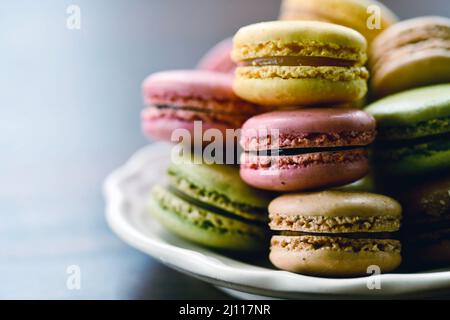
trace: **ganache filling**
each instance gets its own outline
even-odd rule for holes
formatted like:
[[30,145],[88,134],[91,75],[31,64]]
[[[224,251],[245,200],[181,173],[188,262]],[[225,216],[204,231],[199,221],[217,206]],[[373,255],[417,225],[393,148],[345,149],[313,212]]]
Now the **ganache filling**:
[[[266,226],[267,223],[260,221],[253,220],[247,219],[241,216],[234,214],[223,209],[206,203],[200,201],[178,190],[172,186],[168,186],[167,189],[176,196],[189,203],[204,210],[213,212],[213,213],[229,218],[241,221],[250,224],[260,226]],[[262,210],[255,209],[252,210],[257,214],[266,214],[266,212]]]
[[243,61],[238,65],[243,66],[269,66],[273,65],[280,66],[306,66],[319,67],[323,66],[334,67],[352,67],[357,65],[357,61],[334,58],[326,57],[319,57],[311,56],[313,57],[297,56],[278,56],[274,57],[269,57],[249,59]]

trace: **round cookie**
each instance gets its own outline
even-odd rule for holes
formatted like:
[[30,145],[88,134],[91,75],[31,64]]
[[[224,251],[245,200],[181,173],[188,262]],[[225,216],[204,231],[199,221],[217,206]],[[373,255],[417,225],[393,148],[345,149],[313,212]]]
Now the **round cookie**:
[[302,106],[324,104],[328,105],[353,102],[363,98],[367,91],[368,72],[365,67],[367,43],[363,36],[354,30],[337,25],[322,22],[304,21],[275,21],[255,24],[241,28],[234,37],[233,60],[238,64],[233,88],[239,96],[249,101],[263,105],[284,106]]
[[450,19],[443,17],[421,17],[400,22],[383,32],[373,43],[370,54],[370,60],[372,78],[371,85],[375,96],[380,97],[417,87],[450,82]]
[[410,90],[384,98],[368,106],[365,111],[373,115],[377,121],[378,129],[378,138],[374,152],[374,160],[378,167],[378,171],[387,175],[416,175],[429,173],[450,168],[450,84],[443,84]]
[[401,264],[401,242],[395,239],[395,232],[399,231],[401,215],[401,206],[394,200],[385,196],[368,193],[332,191],[283,195],[273,200],[269,206],[270,228],[277,234],[272,237],[271,242],[270,261],[277,267],[281,269],[302,274],[332,277],[346,277],[367,275],[368,266],[377,265],[384,272],[392,271]]
[[167,141],[178,142],[172,135],[176,129],[185,129],[194,137],[195,121],[200,121],[202,126],[202,133],[208,129],[216,129],[225,134],[226,129],[239,129],[243,122],[253,115],[266,111],[267,109],[242,100],[232,90],[233,75],[201,70],[177,70],[160,72],[151,75],[144,80],[142,87],[144,102],[148,107],[141,113],[143,133],[150,138]]
[[241,157],[241,168],[240,173],[243,180],[252,186],[263,189],[277,191],[296,191],[342,185],[353,182],[365,176],[369,169],[367,146],[372,143],[375,138],[375,121],[372,116],[362,111],[350,109],[335,109],[320,108],[316,109],[303,109],[292,111],[280,111],[267,113],[251,118],[243,125],[241,135],[241,146],[245,152]]
[[433,177],[425,181],[421,181],[403,189],[399,197],[404,208],[405,222],[403,227],[405,251],[405,255],[409,263],[415,266],[441,266],[450,263],[450,174],[439,177]]
[[[345,26],[356,30],[365,36],[369,44],[373,41],[373,39],[383,31],[399,20],[393,12],[380,2],[372,0],[283,0],[280,13],[280,20],[312,20],[329,22]],[[379,28],[367,28],[367,22],[369,18],[379,13],[379,21],[380,23]]]
[[270,194],[250,188],[240,180],[238,169],[233,166],[200,164],[198,156],[179,158],[168,167],[168,186],[155,186],[152,191],[148,208],[151,214],[170,231],[179,236],[202,245],[218,249],[241,251],[250,251],[263,249],[268,239],[266,226],[267,216],[267,206],[271,198]]
[[232,61],[231,56],[233,45],[232,38],[228,38],[223,40],[217,44],[212,48],[202,57],[197,66],[197,69],[203,70],[207,70],[216,72],[229,73],[233,73],[237,65]]

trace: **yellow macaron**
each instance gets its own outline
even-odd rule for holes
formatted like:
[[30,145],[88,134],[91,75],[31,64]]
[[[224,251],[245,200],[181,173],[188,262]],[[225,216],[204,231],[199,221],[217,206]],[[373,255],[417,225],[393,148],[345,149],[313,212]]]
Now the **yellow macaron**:
[[234,85],[235,92],[244,99],[263,105],[288,106],[306,106],[328,104],[351,103],[364,97],[367,91],[368,70],[364,67],[367,59],[367,43],[364,37],[356,31],[342,26],[323,22],[307,21],[274,21],[254,24],[242,28],[238,31],[233,40],[234,44],[232,54],[233,60],[238,64]]
[[339,24],[354,29],[363,34],[369,43],[379,34],[387,28],[398,21],[397,16],[389,9],[378,1],[372,0],[283,0],[280,13],[280,20],[313,20],[324,21]]

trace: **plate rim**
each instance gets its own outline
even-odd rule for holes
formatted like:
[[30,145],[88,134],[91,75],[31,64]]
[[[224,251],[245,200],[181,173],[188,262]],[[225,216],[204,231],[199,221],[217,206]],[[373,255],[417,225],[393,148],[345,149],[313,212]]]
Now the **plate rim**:
[[[155,258],[164,264],[174,269],[197,277],[209,282],[216,281],[223,287],[234,289],[238,288],[244,292],[262,294],[271,292],[270,296],[313,295],[350,296],[355,295],[361,297],[377,297],[400,296],[434,293],[444,290],[450,290],[450,271],[424,272],[402,274],[396,273],[380,274],[382,290],[369,290],[366,286],[369,277],[347,278],[325,278],[302,275],[280,270],[239,270],[237,275],[235,268],[213,260],[204,253],[180,247],[147,237],[129,223],[126,218],[122,209],[127,200],[119,185],[126,177],[140,172],[150,155],[158,155],[163,154],[160,149],[167,148],[171,145],[159,141],[148,145],[135,152],[126,162],[107,176],[103,185],[103,193],[106,204],[106,220],[111,229],[125,242],[131,246]],[[294,289],[292,284],[301,281],[316,281],[315,291],[303,291],[301,285]],[[181,266],[173,260],[174,252],[178,259],[186,264]],[[215,273],[207,272],[204,266],[210,266]],[[384,289],[388,283],[388,294]],[[221,273],[222,277],[214,276]],[[283,286],[278,285],[283,282]]]

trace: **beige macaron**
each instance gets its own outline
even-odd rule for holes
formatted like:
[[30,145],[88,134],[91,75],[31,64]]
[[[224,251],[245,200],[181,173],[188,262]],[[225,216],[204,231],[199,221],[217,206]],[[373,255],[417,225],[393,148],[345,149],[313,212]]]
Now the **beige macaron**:
[[371,85],[374,94],[377,98],[412,88],[434,84],[450,82],[450,19],[443,17],[421,17],[400,22],[389,28],[378,36],[372,44],[370,52],[370,67],[372,76]]
[[303,274],[336,277],[357,276],[367,275],[369,266],[376,266],[383,272],[390,272],[399,266],[401,262],[401,246],[400,241],[396,240],[394,233],[399,230],[402,210],[398,202],[388,197],[371,193],[334,191],[323,191],[308,193],[283,195],[273,200],[269,206],[270,228],[277,233],[271,238],[270,260],[278,268],[289,271]]

